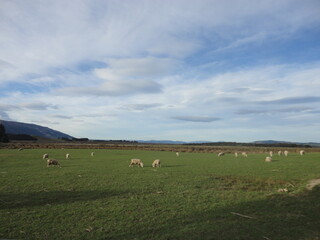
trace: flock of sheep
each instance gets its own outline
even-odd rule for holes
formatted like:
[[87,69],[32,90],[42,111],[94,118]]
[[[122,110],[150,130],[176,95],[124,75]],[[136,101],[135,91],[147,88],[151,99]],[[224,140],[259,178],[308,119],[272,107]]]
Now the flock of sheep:
[[[50,159],[48,154],[46,152],[43,156],[43,159],[47,160],[47,167],[52,166],[56,166],[61,167],[59,161],[55,159]],[[143,161],[142,163],[141,159],[131,159],[129,166],[130,167],[134,167],[132,166],[136,165],[143,168],[144,166]],[[160,159],[153,160],[152,167],[161,167],[161,163]],[[268,156],[265,158],[265,162],[272,162],[273,152],[274,151],[270,151]],[[279,156],[283,155],[287,157],[289,153],[286,149],[285,151],[278,151],[278,154]],[[221,157],[225,155],[225,152],[219,152],[217,157]],[[241,156],[246,157],[248,157],[248,154],[245,152],[241,152]],[[302,157],[305,153],[305,151],[304,150],[300,150],[299,153]],[[67,159],[69,159],[71,156],[68,152],[65,157]],[[235,152],[234,154],[236,158],[237,157],[239,156],[238,152]],[[94,157],[94,152],[91,152],[91,157]],[[179,152],[176,152],[176,156],[179,157]]]
[[[273,153],[271,150],[269,153],[270,156],[268,156],[265,158],[265,162],[272,162]],[[278,151],[278,156],[281,156],[282,154],[286,156],[287,157],[289,153],[286,149],[285,151],[281,152],[283,151]],[[305,153],[305,152],[304,150],[300,150],[299,153],[302,157]]]
[[[46,160],[47,160],[47,167],[52,166],[56,166],[61,167],[61,166],[58,160],[49,158],[49,154],[45,153],[43,156],[43,159]],[[141,159],[131,159],[131,161],[129,167],[134,167],[132,166],[137,165],[139,167],[143,167],[144,165]],[[161,163],[160,159],[153,160],[152,167],[161,167]],[[70,154],[68,152],[66,155],[66,159],[68,159],[70,158]],[[91,152],[91,157],[94,157],[94,152]],[[179,157],[179,152],[176,152],[176,156]]]
[[[52,166],[57,166],[61,167],[59,161],[55,159],[50,159],[48,154],[46,152],[43,156],[43,159],[46,160],[47,160],[47,167]],[[70,159],[71,156],[68,152],[65,157],[66,159]],[[95,156],[94,155],[94,152],[91,152],[91,157]]]
[[[142,159],[131,159],[131,161],[129,165],[129,167],[133,167],[134,165],[138,165],[138,167],[143,167],[144,165],[142,161],[140,160]],[[152,166],[153,167],[161,167],[161,163],[160,159],[157,159],[153,161]]]
[[[56,166],[61,167],[61,166],[58,160],[49,158],[49,154],[45,153],[43,156],[43,159],[47,161],[47,167],[52,166]],[[139,159],[131,159],[131,161],[129,167],[133,167],[133,165],[139,165],[137,166],[142,167],[144,166],[143,162]],[[152,167],[161,167],[161,163],[160,159],[153,160]],[[68,159],[70,159],[71,155],[68,153],[67,153],[65,158]],[[94,157],[94,152],[91,152],[91,157]],[[176,155],[179,156],[179,154],[177,151]]]
[[[265,159],[265,162],[272,162],[273,152],[274,151],[270,151],[269,154],[271,156],[267,156]],[[284,155],[287,157],[289,153],[287,150],[283,151],[279,150],[278,153],[279,156]],[[218,157],[224,156],[225,154],[225,152],[219,152],[218,155]],[[300,150],[299,153],[302,157],[305,153],[305,151],[304,150]],[[245,157],[249,156],[248,155],[246,152],[242,152],[241,155]],[[238,157],[238,153],[236,152],[234,153],[235,157]]]
[[[131,161],[129,165],[129,167],[134,167],[132,166],[137,165],[139,167],[143,167],[144,165],[142,161],[140,160],[142,159],[131,159]],[[153,161],[152,166],[152,167],[156,168],[154,167],[161,167],[161,163],[160,159],[157,159]],[[176,152],[176,156],[179,157],[179,152]]]

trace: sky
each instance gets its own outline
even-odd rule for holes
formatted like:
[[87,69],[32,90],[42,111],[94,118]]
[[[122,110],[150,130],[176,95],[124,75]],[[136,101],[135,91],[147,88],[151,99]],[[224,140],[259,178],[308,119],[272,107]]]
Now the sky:
[[300,142],[320,142],[320,0],[267,0],[263,1],[247,0],[77,0],[70,1],[60,0],[0,0],[0,119],[38,124],[78,137],[98,139],[209,141],[228,141],[247,142],[266,139]]

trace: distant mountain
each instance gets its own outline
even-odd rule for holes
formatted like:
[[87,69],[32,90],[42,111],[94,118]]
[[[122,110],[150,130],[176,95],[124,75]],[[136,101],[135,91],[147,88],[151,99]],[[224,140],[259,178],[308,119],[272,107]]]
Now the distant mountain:
[[[75,138],[67,134],[39,125],[20,122],[9,121],[1,120],[0,118],[0,122],[4,125],[6,133],[9,135],[11,134],[20,135],[26,134],[31,136],[38,137],[53,139],[70,139],[75,140]],[[320,147],[320,143],[312,142],[303,143],[299,142],[278,141],[270,140],[263,140],[255,141],[250,143],[226,142],[194,141],[183,141],[161,140],[138,140],[137,142],[141,143],[160,144],[190,144],[216,146],[232,146],[241,145],[245,146],[246,145],[250,146],[255,145],[265,145],[284,146],[288,146],[296,144],[297,145],[303,146]],[[122,140],[118,142],[125,142],[125,140]]]
[[299,142],[294,142],[282,141],[266,140],[262,140],[253,142],[255,144],[271,144],[269,145],[274,144],[292,144],[303,145],[307,145],[315,147],[319,147],[320,145],[320,143],[312,142],[305,142],[307,143]]
[[45,127],[39,125],[20,122],[19,122],[0,120],[0,122],[4,125],[6,133],[9,134],[28,134],[26,135],[41,137],[53,139],[58,139],[65,138],[72,139],[73,137],[64,133]]
[[258,140],[260,141],[255,141],[251,143],[258,144],[273,144],[286,143],[290,143],[292,142],[285,141],[281,141],[267,140]]
[[297,142],[282,141],[268,140],[263,140],[245,143],[239,142],[225,142],[221,141],[217,142],[203,141],[181,141],[161,140],[138,140],[139,143],[160,144],[192,144],[199,145],[220,146],[238,146],[236,145],[243,146],[247,146],[264,145],[277,146],[279,147],[284,146],[282,147],[288,146],[292,146],[292,147],[296,145],[299,146],[305,146],[320,147],[320,143],[310,142],[305,143]]

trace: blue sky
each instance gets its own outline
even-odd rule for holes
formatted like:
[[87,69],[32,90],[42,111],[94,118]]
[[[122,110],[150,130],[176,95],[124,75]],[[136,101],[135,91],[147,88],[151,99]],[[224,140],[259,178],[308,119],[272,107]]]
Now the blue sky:
[[264,139],[295,141],[320,141],[320,4],[318,0],[299,1],[295,0],[274,1],[230,0],[224,2],[213,0],[188,1],[146,0],[101,1],[97,0],[53,1],[35,1],[2,0],[0,9],[0,119],[33,123],[49,127],[77,137],[87,137],[93,139],[165,140],[206,141],[234,141],[245,142]]

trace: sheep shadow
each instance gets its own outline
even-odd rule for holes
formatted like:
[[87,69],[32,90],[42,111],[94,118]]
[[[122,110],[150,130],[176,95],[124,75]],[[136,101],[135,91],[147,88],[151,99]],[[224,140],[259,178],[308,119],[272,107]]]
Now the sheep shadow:
[[[162,168],[167,168],[182,167],[186,165],[161,165],[161,167],[156,167],[153,169]],[[144,168],[154,168],[151,166],[144,166]]]
[[276,159],[272,159],[272,162],[280,162],[282,160]]
[[170,168],[181,167],[186,166],[184,165],[165,165],[160,167]]
[[167,219],[165,223],[157,224],[149,223],[153,227],[148,229],[141,228],[137,225],[135,230],[129,235],[119,232],[112,236],[112,239],[173,239],[177,240],[182,239],[195,240],[199,239],[206,240],[212,239],[235,240],[246,239],[250,240],[261,239],[280,239],[284,240],[299,239],[319,239],[320,235],[320,220],[319,216],[320,202],[320,186],[310,191],[306,191],[296,196],[291,196],[287,194],[276,194],[269,197],[267,199],[220,207],[214,210],[201,212],[197,211],[189,215],[179,215],[170,219]]
[[127,194],[126,192],[106,191],[71,191],[73,190],[67,191],[47,191],[43,191],[24,193],[8,193],[0,194],[0,209],[7,209],[28,207],[63,204],[68,203],[72,203],[78,201],[87,201],[100,199]]

